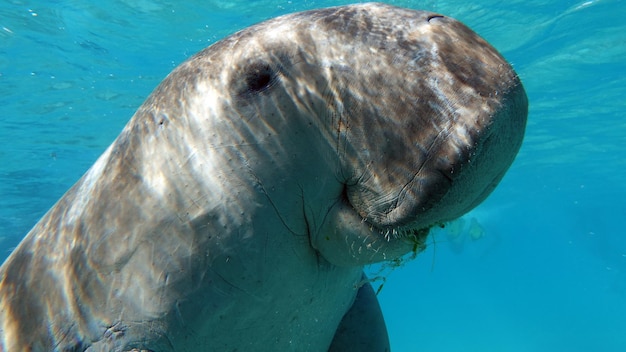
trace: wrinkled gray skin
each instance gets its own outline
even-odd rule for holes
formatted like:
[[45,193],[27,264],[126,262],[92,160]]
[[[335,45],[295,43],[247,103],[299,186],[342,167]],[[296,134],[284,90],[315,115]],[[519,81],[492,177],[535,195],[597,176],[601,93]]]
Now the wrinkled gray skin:
[[[443,16],[377,4],[364,4],[299,13],[277,18],[243,30],[202,51],[174,70],[142,105],[120,135],[92,167],[37,224],[2,266],[0,273],[0,340],[5,351],[31,350],[98,351],[152,350],[157,351],[262,351],[389,350],[385,326],[372,288],[361,276],[365,264],[398,258],[422,244],[427,228],[459,216],[476,206],[492,191],[514,159],[522,140],[527,112],[527,97],[514,71],[494,49],[459,22]],[[419,293],[406,292],[406,300],[419,299]]]

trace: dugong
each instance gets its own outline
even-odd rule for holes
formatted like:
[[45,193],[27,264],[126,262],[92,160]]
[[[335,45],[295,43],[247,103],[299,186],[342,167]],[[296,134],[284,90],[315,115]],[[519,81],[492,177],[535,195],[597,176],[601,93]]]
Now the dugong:
[[[374,293],[363,272],[364,265],[395,259],[424,247],[429,228],[461,216],[487,197],[510,166],[522,142],[527,116],[527,97],[516,73],[497,51],[460,22],[438,14],[372,3],[308,11],[275,18],[235,33],[191,57],[168,75],[138,110],[114,142],[78,182],[34,226],[0,269],[0,346],[3,351],[388,351],[387,331]],[[407,293],[407,299],[416,299],[417,293]]]

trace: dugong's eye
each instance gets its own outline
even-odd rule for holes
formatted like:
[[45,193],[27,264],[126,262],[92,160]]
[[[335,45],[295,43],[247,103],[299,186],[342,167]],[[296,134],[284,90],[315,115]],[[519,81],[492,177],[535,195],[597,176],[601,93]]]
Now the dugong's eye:
[[278,76],[276,70],[267,63],[263,62],[257,62],[248,66],[244,78],[245,86],[243,94],[254,94],[262,92],[266,90],[276,82]]

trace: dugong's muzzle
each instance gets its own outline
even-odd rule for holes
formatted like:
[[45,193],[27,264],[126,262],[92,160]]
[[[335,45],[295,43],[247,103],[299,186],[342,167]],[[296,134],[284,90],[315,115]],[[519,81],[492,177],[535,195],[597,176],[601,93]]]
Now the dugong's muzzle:
[[[365,39],[380,50],[393,51],[394,55],[376,55],[368,61],[358,57],[353,66],[366,61],[370,64],[356,83],[336,74],[335,80],[344,80],[350,94],[338,95],[336,105],[344,107],[344,111],[338,114],[350,127],[345,129],[345,144],[342,148],[349,151],[345,156],[351,177],[345,181],[347,200],[365,221],[385,233],[401,233],[403,229],[425,228],[459,217],[485,199],[496,186],[512,163],[521,145],[525,128],[528,105],[525,91],[513,69],[497,51],[460,22],[440,15],[423,12],[419,21],[406,19],[405,31],[396,33],[396,38],[380,38],[374,33]],[[382,82],[390,88],[373,91]]]

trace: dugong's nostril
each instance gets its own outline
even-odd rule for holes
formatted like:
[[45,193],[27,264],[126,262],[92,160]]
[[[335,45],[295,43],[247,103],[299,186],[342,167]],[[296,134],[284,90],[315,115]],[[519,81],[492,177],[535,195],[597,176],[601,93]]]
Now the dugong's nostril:
[[444,18],[444,16],[440,15],[430,15],[429,17],[428,15],[427,21],[430,22],[431,22],[431,20],[439,18]]

